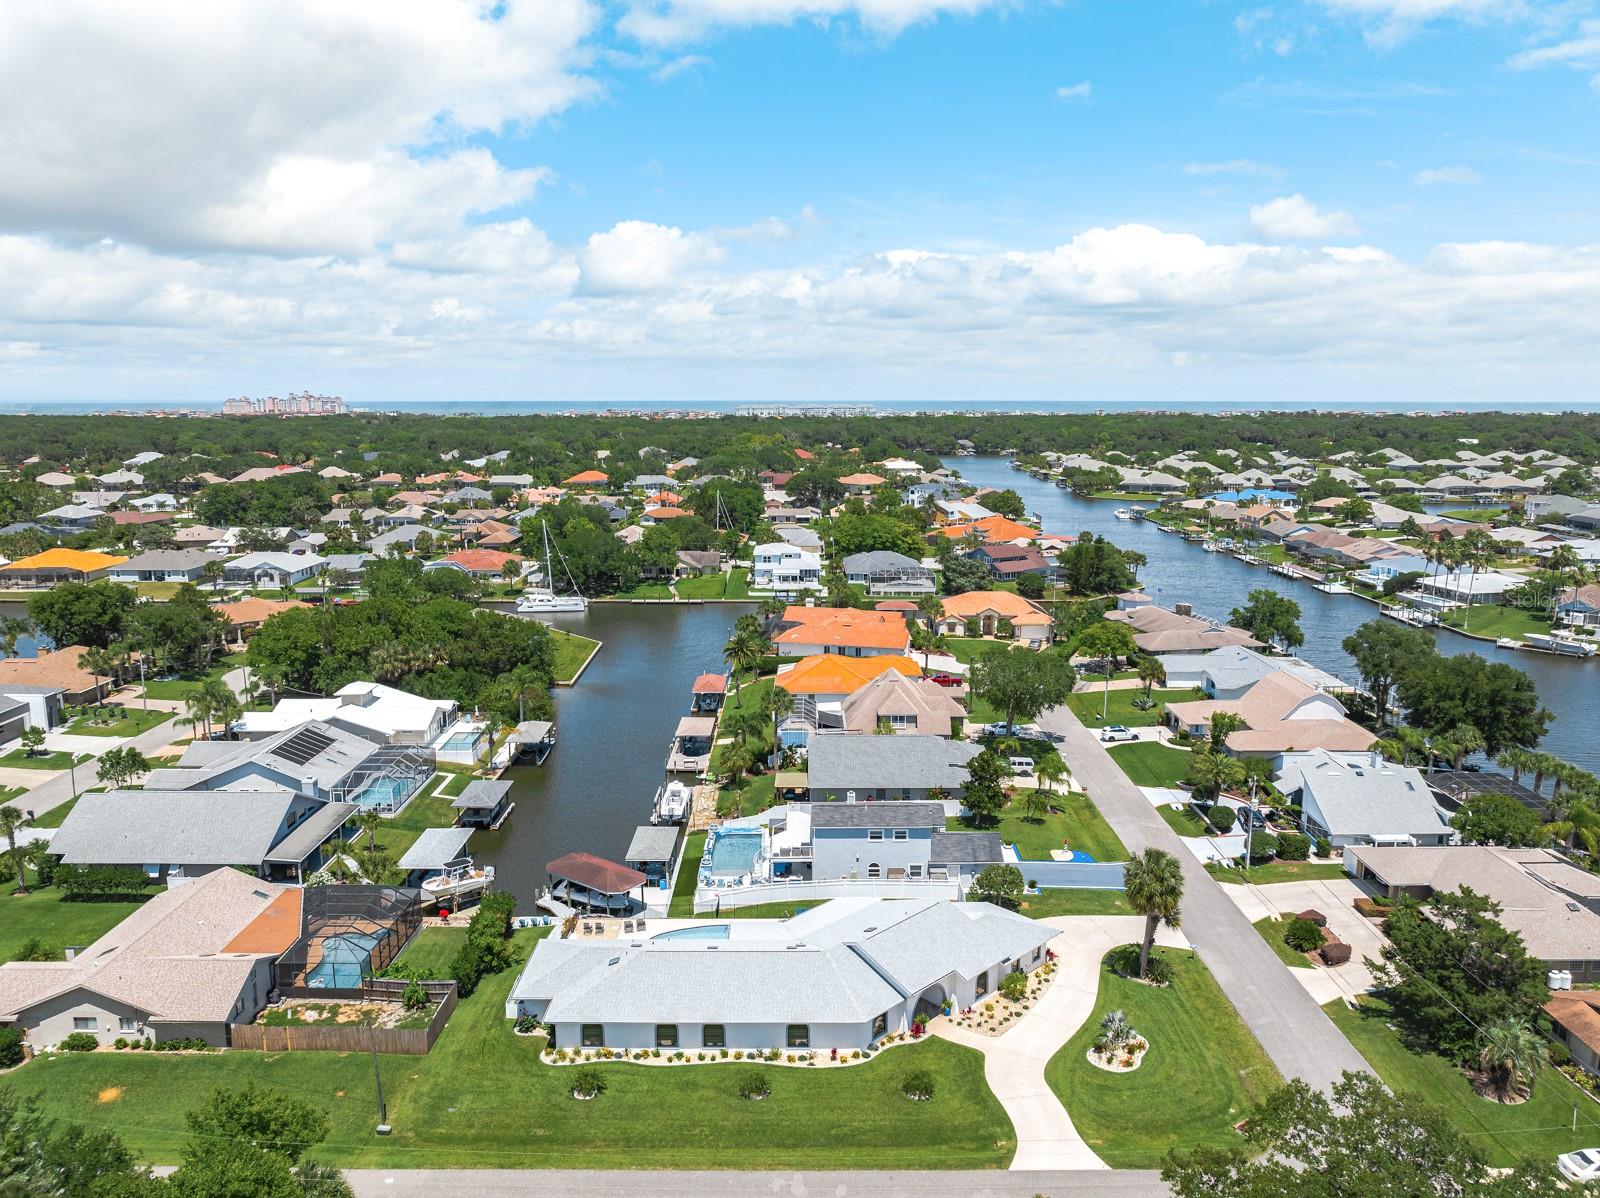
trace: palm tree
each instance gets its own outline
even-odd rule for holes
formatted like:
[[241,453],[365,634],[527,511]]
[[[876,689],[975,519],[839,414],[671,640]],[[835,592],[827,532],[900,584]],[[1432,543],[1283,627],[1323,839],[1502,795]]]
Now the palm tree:
[[1053,793],[1056,785],[1070,776],[1070,770],[1058,752],[1051,751],[1041,758],[1035,763],[1035,776],[1044,784],[1047,791]]
[[237,698],[229,687],[219,679],[207,679],[197,690],[197,694],[203,696],[208,730],[212,720],[217,721],[225,730],[244,713]]
[[1213,750],[1192,755],[1186,775],[1197,798],[1213,799],[1229,788],[1237,788],[1243,784],[1246,776],[1244,767],[1240,761]]
[[85,650],[80,659],[80,665],[91,673],[95,683],[95,690],[97,701],[101,698],[101,689],[99,680],[101,676],[111,677],[114,667],[112,656],[105,648],[96,646]]
[[1534,754],[1527,750],[1519,747],[1505,749],[1496,759],[1496,764],[1510,771],[1513,784],[1520,784],[1521,775],[1526,771],[1531,772],[1534,765]]
[[1470,754],[1481,751],[1485,744],[1483,736],[1475,727],[1468,725],[1459,725],[1448,733],[1441,742],[1435,742],[1435,749],[1450,759],[1452,770],[1459,771],[1463,759]]
[[31,620],[24,617],[7,615],[0,617],[0,657],[17,657],[19,640],[32,635],[36,632],[36,626]]
[[356,816],[356,823],[360,833],[366,834],[368,851],[376,850],[375,834],[382,821],[379,813],[376,809],[368,808],[363,810]]
[[1146,924],[1139,958],[1139,978],[1146,976],[1150,951],[1158,924],[1164,923],[1173,928],[1179,926],[1183,881],[1180,864],[1176,857],[1160,849],[1153,848],[1131,854],[1124,868],[1125,897],[1135,913],[1145,916]]
[[787,604],[785,600],[777,596],[768,596],[762,599],[758,607],[759,614],[764,618],[770,619],[780,615],[786,610]]
[[1545,1046],[1541,1038],[1523,1021],[1513,1016],[1481,1028],[1478,1039],[1478,1060],[1491,1093],[1501,1102],[1522,1102],[1530,1096],[1533,1082],[1547,1061]]
[[748,744],[741,739],[725,746],[720,756],[720,764],[728,774],[732,782],[736,784],[741,780],[745,772],[757,762],[755,754]]
[[7,805],[0,808],[0,833],[6,836],[10,858],[17,871],[18,893],[26,893],[26,877],[23,856],[18,853],[16,833],[26,821],[21,811],[15,807]]
[[1165,667],[1159,659],[1152,655],[1143,655],[1137,660],[1136,665],[1138,677],[1143,686],[1144,698],[1147,702],[1150,700],[1152,688],[1156,686],[1165,686],[1167,681]]
[[1049,814],[1050,806],[1047,795],[1035,788],[1024,793],[1019,800],[1019,806],[1024,817],[1031,821],[1041,821]]
[[211,706],[212,697],[207,694],[202,687],[190,693],[185,702],[185,718],[197,735],[204,724],[205,739],[210,739],[210,726],[213,713]]
[[741,671],[748,670],[755,673],[770,644],[758,629],[736,627],[724,649],[723,656],[733,675],[735,697],[739,692],[739,676]]

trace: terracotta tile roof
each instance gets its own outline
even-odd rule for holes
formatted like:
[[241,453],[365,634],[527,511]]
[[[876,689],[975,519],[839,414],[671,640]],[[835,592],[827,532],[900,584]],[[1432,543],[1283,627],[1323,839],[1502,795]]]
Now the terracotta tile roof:
[[995,515],[968,522],[947,525],[939,531],[948,538],[956,539],[975,533],[986,542],[1003,542],[1035,539],[1040,535],[1039,530],[1002,516]]
[[1049,622],[1051,617],[1039,605],[1019,595],[1004,591],[972,591],[943,599],[943,614],[947,617],[967,619],[993,613],[996,617],[1010,619],[1013,624]]
[[580,472],[564,480],[564,485],[583,485],[604,483],[608,481],[608,475],[598,470],[591,469]]
[[113,524],[118,526],[135,525],[168,522],[174,519],[174,513],[166,512],[115,511],[109,514]]
[[846,657],[836,654],[810,655],[777,674],[776,685],[793,694],[850,694],[885,672],[890,670],[912,677],[921,676],[922,670],[916,662],[904,656]]
[[260,623],[280,612],[296,608],[311,607],[308,603],[296,600],[273,600],[251,596],[227,603],[214,605],[214,609],[220,613],[230,626],[236,626]]
[[80,659],[87,650],[85,646],[74,645],[52,651],[40,649],[36,658],[17,657],[0,660],[0,683],[6,682],[34,686],[58,687],[72,694],[92,689],[101,681],[80,665]]
[[1550,1017],[1592,1051],[1600,1054],[1600,1008],[1600,995],[1592,991],[1566,991],[1554,993],[1543,1008]]
[[655,520],[682,518],[693,514],[684,509],[673,506],[662,506],[649,510],[646,514]]
[[502,571],[509,562],[519,562],[523,560],[519,554],[483,548],[461,550],[450,554],[438,560],[456,564],[470,572],[477,573]]
[[847,486],[876,486],[884,484],[886,480],[880,476],[866,471],[845,476],[839,479],[840,483]]
[[64,569],[78,570],[86,573],[109,568],[123,563],[129,559],[125,557],[60,547],[56,547],[11,563],[2,568],[8,570]]
[[909,644],[909,634],[904,619],[898,613],[792,605],[785,609],[782,619],[785,624],[795,624],[774,636],[775,645],[821,645],[848,648],[904,649]]
[[719,694],[726,692],[727,680],[725,675],[714,673],[703,673],[696,678],[691,689],[691,694]]

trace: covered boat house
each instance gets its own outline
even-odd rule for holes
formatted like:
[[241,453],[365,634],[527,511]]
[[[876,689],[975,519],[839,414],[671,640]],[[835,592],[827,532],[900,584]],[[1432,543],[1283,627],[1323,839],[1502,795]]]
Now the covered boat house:
[[461,828],[477,828],[497,830],[510,815],[516,805],[509,799],[512,783],[508,781],[476,779],[467,784],[460,795],[452,801],[452,807],[457,811],[456,822]]
[[547,863],[550,895],[571,909],[590,914],[626,915],[643,906],[643,889],[650,880],[640,871],[586,853],[578,852],[565,855]]

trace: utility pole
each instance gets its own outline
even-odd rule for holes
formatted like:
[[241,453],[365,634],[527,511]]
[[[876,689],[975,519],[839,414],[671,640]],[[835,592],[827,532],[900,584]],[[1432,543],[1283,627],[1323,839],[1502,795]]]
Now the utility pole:
[[380,1066],[374,1031],[369,1024],[369,1044],[371,1049],[378,1114],[378,1124],[375,1132],[380,1135],[388,1135],[391,1130],[387,1120],[386,1104],[383,1095]]

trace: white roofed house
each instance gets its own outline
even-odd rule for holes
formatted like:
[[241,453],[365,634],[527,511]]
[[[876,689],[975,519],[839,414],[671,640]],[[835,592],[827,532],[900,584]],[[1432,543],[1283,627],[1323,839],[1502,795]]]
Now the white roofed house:
[[725,939],[542,940],[506,1001],[506,1017],[532,1016],[554,1027],[552,1046],[564,1049],[769,1050],[793,1053],[867,1049],[889,1033],[902,1034],[946,1005],[966,1006],[991,993],[1012,970],[1030,971],[1045,963],[1053,929],[988,904],[930,900],[848,899],[831,901],[784,921],[734,920]]
[[823,562],[818,554],[781,541],[756,546],[753,552],[753,567],[749,585],[754,588],[778,591],[819,588]]
[[145,582],[199,582],[207,565],[222,562],[218,556],[198,548],[153,549],[137,555],[111,568],[108,576],[111,581],[130,584]]
[[1358,845],[1441,845],[1454,843],[1458,839],[1423,775],[1416,769],[1391,763],[1376,752],[1334,752],[1318,750],[1283,754],[1274,782],[1278,789],[1301,808],[1301,828],[1309,837],[1329,839],[1336,848]]
[[234,727],[247,740],[257,741],[316,719],[386,743],[428,745],[445,735],[458,718],[458,704],[453,699],[429,699],[376,682],[355,680],[328,697],[284,698],[269,712],[246,712]]
[[224,582],[235,586],[288,588],[313,579],[324,564],[324,559],[314,553],[294,554],[283,552],[258,552],[244,555],[225,563]]

